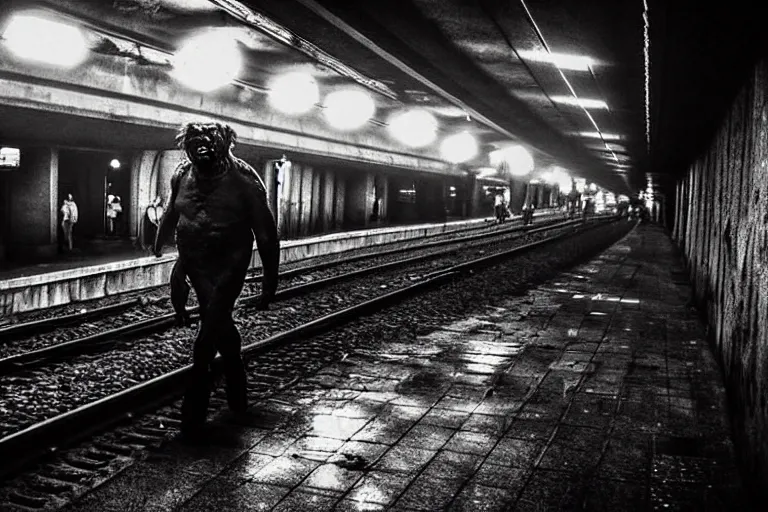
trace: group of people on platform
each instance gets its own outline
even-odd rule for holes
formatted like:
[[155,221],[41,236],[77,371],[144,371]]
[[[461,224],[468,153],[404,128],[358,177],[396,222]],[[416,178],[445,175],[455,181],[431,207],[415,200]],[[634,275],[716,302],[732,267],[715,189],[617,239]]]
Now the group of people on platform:
[[[63,202],[59,211],[61,215],[61,225],[63,237],[62,247],[64,251],[72,252],[74,247],[74,229],[79,219],[79,211],[78,206],[74,199],[73,194],[69,193]],[[108,194],[106,200],[105,216],[106,220],[106,236],[117,236],[121,225],[123,209],[120,196]]]

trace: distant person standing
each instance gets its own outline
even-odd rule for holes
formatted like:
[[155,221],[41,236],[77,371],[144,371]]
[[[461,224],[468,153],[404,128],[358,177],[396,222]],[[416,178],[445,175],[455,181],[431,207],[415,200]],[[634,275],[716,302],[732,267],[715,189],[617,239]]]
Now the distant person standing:
[[107,236],[113,236],[116,234],[116,225],[117,219],[122,210],[119,196],[109,194],[107,198],[107,207],[106,211],[107,223]]
[[78,221],[78,208],[75,202],[74,202],[72,194],[68,194],[67,199],[64,200],[61,210],[62,216],[62,227],[68,250],[72,252],[73,246],[73,227]]

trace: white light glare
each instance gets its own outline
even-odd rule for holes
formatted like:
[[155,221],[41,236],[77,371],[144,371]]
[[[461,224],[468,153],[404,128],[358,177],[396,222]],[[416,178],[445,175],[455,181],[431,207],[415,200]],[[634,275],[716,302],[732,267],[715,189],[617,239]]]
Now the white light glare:
[[553,102],[558,103],[581,107],[587,109],[608,109],[608,105],[603,100],[591,99],[587,99],[570,96],[552,96],[551,99]]
[[354,90],[335,91],[327,96],[324,103],[325,108],[324,113],[327,120],[334,127],[341,130],[350,130],[360,127],[372,117],[376,108],[374,103],[370,96],[362,91]]
[[462,132],[450,136],[444,139],[441,145],[441,154],[447,160],[453,163],[460,163],[471,159],[478,153],[478,146],[477,142],[473,136],[467,132]]
[[405,145],[416,148],[425,146],[436,140],[438,123],[432,114],[423,110],[411,110],[404,113],[397,115],[390,120],[388,128],[392,136]]
[[228,84],[239,75],[242,64],[242,58],[236,44],[235,40],[224,34],[211,31],[188,38],[173,58],[173,75],[181,82],[193,89],[203,92],[207,92]]
[[599,132],[595,131],[593,132],[587,131],[578,132],[578,135],[583,137],[603,139],[604,140],[622,140],[622,136],[618,134],[604,133]]
[[57,22],[31,15],[17,14],[10,21],[3,35],[5,43],[14,54],[24,59],[69,68],[74,67],[85,59],[88,49],[85,38],[80,30],[74,26]]
[[560,192],[566,194],[570,192],[573,184],[570,175],[561,169],[560,168],[556,168],[551,171],[548,177],[549,182],[557,185]]
[[551,53],[547,51],[520,51],[521,57],[538,62],[549,62],[561,69],[581,71],[589,71],[594,62],[590,57],[558,53]]
[[585,190],[586,186],[586,180],[582,178],[576,178],[574,179],[575,183],[575,187],[578,193],[583,194]]
[[526,176],[533,170],[534,164],[532,156],[524,147],[517,145],[494,151],[489,154],[490,164],[499,169],[501,174],[509,173],[514,176]]
[[121,162],[117,159],[112,159],[109,164],[111,168],[116,170],[120,168],[121,166]]
[[319,92],[317,84],[312,76],[308,74],[300,72],[291,72],[279,76],[272,81],[269,87],[269,100],[272,106],[283,113],[294,115],[304,113],[310,110],[319,100]]

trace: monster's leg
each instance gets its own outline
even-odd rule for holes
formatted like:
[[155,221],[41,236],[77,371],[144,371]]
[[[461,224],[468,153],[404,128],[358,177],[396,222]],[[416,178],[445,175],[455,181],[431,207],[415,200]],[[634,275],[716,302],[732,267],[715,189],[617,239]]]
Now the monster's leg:
[[242,340],[232,317],[232,313],[235,302],[242,289],[250,257],[250,251],[234,259],[231,272],[221,278],[217,283],[215,299],[210,302],[205,312],[203,335],[208,336],[211,329],[210,335],[215,339],[215,346],[222,357],[223,368],[226,381],[226,388],[228,403],[231,410],[236,413],[243,413],[247,407],[247,379],[241,353]]
[[[182,430],[192,430],[202,425],[206,418],[210,394],[213,382],[210,365],[216,354],[216,348],[214,340],[210,334],[211,328],[206,328],[206,324],[209,320],[208,315],[203,315],[201,319],[201,324],[193,347],[193,362],[189,380],[182,404]],[[201,311],[207,310],[212,302],[214,291],[214,285],[210,280],[195,276],[192,281],[193,286],[197,295]]]
[[221,336],[217,345],[218,350],[222,357],[224,373],[226,380],[226,387],[227,399],[230,410],[235,413],[243,413],[247,408],[247,379],[244,364],[241,355],[241,337],[233,320],[230,313],[224,321],[221,331]]
[[171,289],[171,301],[175,314],[178,326],[188,326],[191,322],[186,307],[189,295],[190,288],[186,281],[186,274],[183,269],[182,265],[177,258],[172,271],[170,283]]

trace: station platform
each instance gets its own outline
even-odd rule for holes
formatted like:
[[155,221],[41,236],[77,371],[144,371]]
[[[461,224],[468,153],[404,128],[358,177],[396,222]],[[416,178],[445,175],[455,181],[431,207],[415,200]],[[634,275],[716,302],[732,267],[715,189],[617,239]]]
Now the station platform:
[[[690,288],[678,280],[683,268],[670,239],[658,226],[642,225],[596,258],[501,304],[419,336],[409,349],[384,343],[376,352],[354,353],[297,383],[305,393],[288,388],[252,409],[271,422],[250,427],[220,425],[237,441],[227,445],[187,446],[174,440],[79,499],[67,510],[234,510],[377,510],[536,511],[559,510],[750,510],[734,460],[721,375],[706,343],[704,326],[687,304]],[[427,369],[434,379],[417,379]]]
[[[102,241],[56,260],[17,266],[0,271],[0,320],[20,313],[105,297],[167,284],[177,253],[167,247],[162,258],[156,258],[124,241]],[[493,218],[487,217],[436,223],[427,223],[411,225],[395,225],[332,233],[304,238],[281,241],[281,264],[294,262],[315,257],[337,254],[352,250],[418,239],[472,228],[483,225],[493,225]],[[544,217],[560,214],[558,209],[541,209],[535,217]],[[254,248],[252,267],[260,267],[259,255]]]

